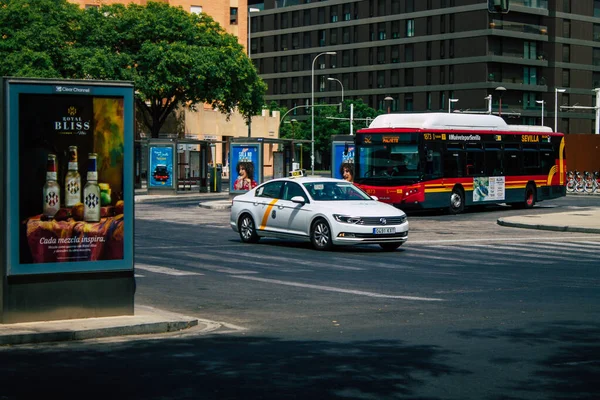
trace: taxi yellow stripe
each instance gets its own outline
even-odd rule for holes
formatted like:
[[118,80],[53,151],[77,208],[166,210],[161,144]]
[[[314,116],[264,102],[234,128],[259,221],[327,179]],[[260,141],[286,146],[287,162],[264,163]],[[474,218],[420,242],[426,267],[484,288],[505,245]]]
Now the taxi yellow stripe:
[[269,204],[263,216],[260,227],[258,228],[262,230],[265,229],[267,224],[268,218],[274,205],[277,203],[278,199],[273,199]]

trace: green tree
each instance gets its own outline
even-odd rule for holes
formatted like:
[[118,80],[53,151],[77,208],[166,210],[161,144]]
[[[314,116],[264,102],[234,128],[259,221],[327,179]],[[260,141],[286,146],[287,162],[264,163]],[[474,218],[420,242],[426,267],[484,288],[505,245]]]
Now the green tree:
[[79,27],[82,10],[76,5],[63,0],[0,0],[0,56],[2,60],[0,64],[0,76],[55,78],[63,77],[63,73],[65,62],[65,55],[73,45],[73,39]]
[[[315,125],[314,130],[315,150],[315,154],[320,154],[322,161],[320,165],[315,164],[321,168],[330,168],[331,160],[331,147],[332,137],[336,135],[350,135],[350,104],[353,104],[353,134],[357,130],[368,126],[371,120],[383,112],[377,111],[365,104],[360,98],[356,100],[345,100],[340,113],[339,107],[332,106],[330,107],[315,107]],[[308,140],[311,136],[310,118],[307,123],[308,127]]]
[[237,109],[247,121],[261,110],[266,87],[235,36],[226,33],[219,24],[206,14],[191,14],[178,7],[156,2],[148,2],[146,6],[131,4],[125,6],[118,4],[86,9],[82,25],[89,28],[80,30],[75,47],[70,55],[72,77],[92,77],[102,79],[127,80],[133,81],[136,89],[136,106],[140,109],[153,137],[157,137],[162,126],[168,117],[177,107],[184,106],[193,110],[197,104],[209,104],[228,116]]

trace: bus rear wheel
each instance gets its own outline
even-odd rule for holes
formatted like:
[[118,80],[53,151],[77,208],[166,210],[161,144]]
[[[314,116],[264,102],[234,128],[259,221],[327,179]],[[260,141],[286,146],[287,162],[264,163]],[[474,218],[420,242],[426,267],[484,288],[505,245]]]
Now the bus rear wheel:
[[526,185],[525,194],[524,208],[528,209],[533,208],[536,202],[536,193],[535,188],[533,184],[530,183]]
[[454,188],[451,195],[450,200],[449,212],[452,214],[458,214],[464,211],[464,192],[459,188]]

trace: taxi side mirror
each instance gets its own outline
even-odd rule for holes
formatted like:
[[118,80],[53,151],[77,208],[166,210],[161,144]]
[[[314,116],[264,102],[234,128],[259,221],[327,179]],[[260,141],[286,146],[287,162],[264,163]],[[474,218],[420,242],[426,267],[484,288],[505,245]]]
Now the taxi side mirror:
[[295,203],[299,204],[303,204],[307,202],[306,201],[304,197],[302,196],[293,196],[290,200]]

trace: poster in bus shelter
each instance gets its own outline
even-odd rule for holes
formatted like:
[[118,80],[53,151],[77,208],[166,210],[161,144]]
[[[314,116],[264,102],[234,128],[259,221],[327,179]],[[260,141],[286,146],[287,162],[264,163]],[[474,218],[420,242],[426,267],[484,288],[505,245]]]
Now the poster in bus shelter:
[[260,150],[260,144],[240,144],[232,143],[230,149],[230,165],[232,169],[230,183],[230,192],[235,193],[243,193],[256,187],[262,181],[262,166]]
[[479,177],[473,178],[473,202],[496,201],[505,200],[505,176],[493,176],[491,177]]
[[160,188],[167,188],[172,189],[174,181],[173,178],[173,157],[174,151],[173,146],[169,145],[165,146],[150,146],[149,151],[149,172],[148,187],[153,189]]
[[91,81],[59,81],[6,79],[3,86],[9,118],[7,155],[9,184],[7,190],[8,230],[9,275],[17,275],[114,270],[133,269],[133,222],[132,165],[133,103],[133,89],[130,84],[112,85],[107,83],[96,85]]
[[354,178],[354,164],[355,148],[354,143],[342,142],[332,142],[332,177],[339,179],[344,179],[353,182]]

